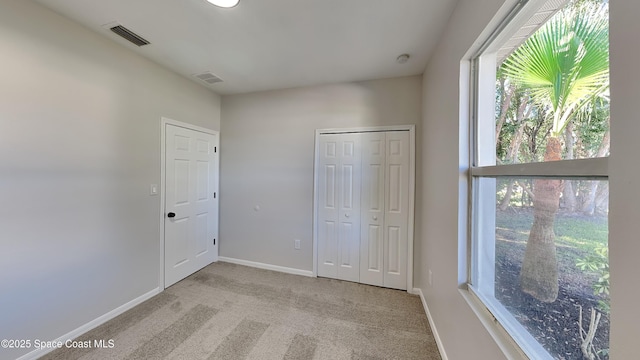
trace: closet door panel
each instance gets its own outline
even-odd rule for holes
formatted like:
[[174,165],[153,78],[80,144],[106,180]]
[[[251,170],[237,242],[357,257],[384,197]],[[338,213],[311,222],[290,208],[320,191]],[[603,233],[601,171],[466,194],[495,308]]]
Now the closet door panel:
[[360,282],[383,287],[384,220],[385,158],[385,132],[380,132],[362,133],[362,155],[361,230],[360,253],[361,257],[360,266]]
[[383,283],[385,287],[401,289],[407,289],[407,271],[408,235],[409,203],[409,153],[410,149],[409,142],[409,133],[405,131],[386,132],[386,157],[385,176],[387,180],[385,185],[384,238],[384,254]]
[[340,206],[338,216],[339,221],[338,252],[338,259],[339,263],[337,279],[359,282],[359,275],[360,251],[359,247],[360,233],[360,204],[361,182],[361,147],[360,134],[341,134],[338,146],[340,161],[340,166],[337,179],[341,179],[341,185],[339,202]]
[[318,202],[317,206],[318,212],[318,276],[336,278],[338,274],[338,225],[340,180],[338,176],[340,161],[338,154],[339,138],[334,135],[326,135],[320,137],[319,151],[318,182]]
[[320,135],[318,177],[318,274],[320,276],[359,282],[359,266],[360,208],[361,154],[359,134],[330,134],[332,135]]

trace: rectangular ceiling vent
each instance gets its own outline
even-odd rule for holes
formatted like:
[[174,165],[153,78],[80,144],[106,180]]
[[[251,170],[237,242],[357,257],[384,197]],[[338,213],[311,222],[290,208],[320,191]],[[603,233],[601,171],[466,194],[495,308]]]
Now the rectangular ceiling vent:
[[210,72],[203,72],[205,73],[196,74],[192,75],[197,78],[203,82],[209,85],[212,85],[216,83],[223,82],[223,80],[217,76]]
[[114,26],[110,27],[110,30],[121,37],[134,44],[140,47],[146,45],[150,44],[150,42],[123,26],[118,24]]

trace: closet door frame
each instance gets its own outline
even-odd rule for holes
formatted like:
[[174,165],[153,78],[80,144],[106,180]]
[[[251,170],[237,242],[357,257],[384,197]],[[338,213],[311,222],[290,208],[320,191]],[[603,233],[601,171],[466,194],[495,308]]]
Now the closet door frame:
[[313,276],[318,277],[318,198],[318,185],[320,145],[320,136],[326,134],[360,133],[373,132],[402,131],[409,131],[409,214],[408,225],[407,274],[407,292],[413,293],[413,270],[414,236],[415,212],[415,194],[416,166],[415,125],[398,125],[396,126],[364,127],[346,128],[317,129],[315,133],[314,167],[313,222]]

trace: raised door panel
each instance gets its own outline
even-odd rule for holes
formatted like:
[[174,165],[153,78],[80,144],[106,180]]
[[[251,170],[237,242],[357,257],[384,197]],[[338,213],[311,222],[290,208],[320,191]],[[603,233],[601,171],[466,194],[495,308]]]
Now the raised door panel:
[[197,214],[195,217],[195,246],[194,253],[196,258],[206,256],[210,249],[209,244],[213,240],[210,240],[210,225],[209,214],[205,212],[206,213]]
[[196,202],[204,202],[208,201],[212,191],[210,188],[211,184],[211,171],[210,167],[211,165],[209,161],[198,160],[196,163]]
[[165,253],[165,260],[168,267],[173,270],[177,269],[189,261],[189,245],[188,241],[183,241],[188,238],[189,240],[191,223],[189,217],[183,217],[174,220],[172,226],[168,227],[165,233],[166,238],[167,237],[184,240],[182,241],[170,241],[166,244]]
[[174,191],[171,197],[168,197],[167,202],[168,204],[172,204],[176,207],[189,205],[190,201],[190,185],[191,181],[190,176],[191,173],[190,168],[190,161],[187,159],[175,158],[174,161],[173,167],[169,176],[173,182],[173,186],[169,187]]

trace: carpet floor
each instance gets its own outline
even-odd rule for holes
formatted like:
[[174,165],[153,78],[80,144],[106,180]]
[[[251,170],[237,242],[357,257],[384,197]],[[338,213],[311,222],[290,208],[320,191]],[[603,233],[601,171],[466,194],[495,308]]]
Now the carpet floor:
[[219,262],[208,266],[165,290],[156,296],[81,336],[77,341],[113,340],[113,348],[61,348],[41,358],[50,360],[65,359],[177,359],[181,360],[218,359],[272,359],[285,360],[328,359],[374,360],[383,359],[441,359],[419,297],[401,291],[330,279],[305,277],[258,269],[227,263]]

